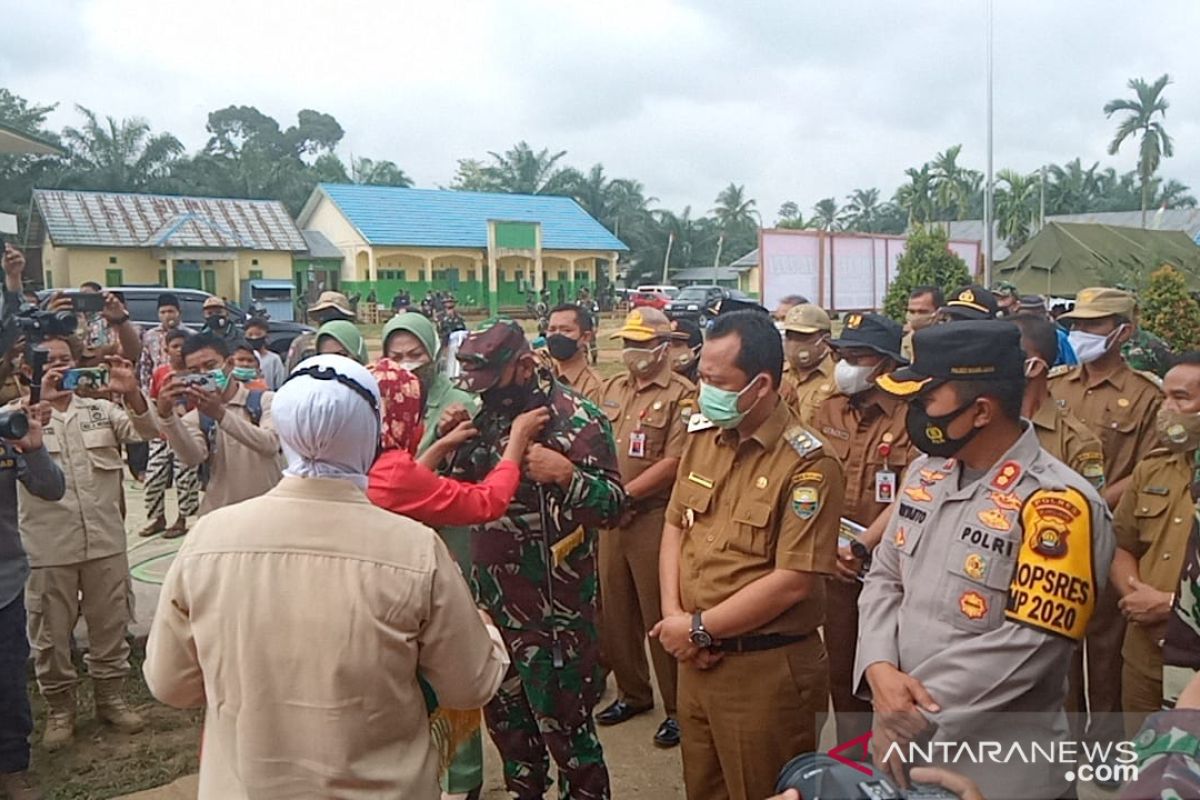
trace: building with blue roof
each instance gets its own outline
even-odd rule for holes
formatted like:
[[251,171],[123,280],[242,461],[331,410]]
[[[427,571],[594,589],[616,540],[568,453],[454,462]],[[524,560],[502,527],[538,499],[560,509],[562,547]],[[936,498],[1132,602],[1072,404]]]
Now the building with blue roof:
[[298,223],[302,230],[319,232],[344,254],[340,275],[296,275],[303,284],[313,279],[346,292],[374,293],[384,304],[401,289],[411,292],[415,298],[429,290],[453,292],[464,304],[499,307],[524,305],[527,291],[547,288],[553,301],[560,294],[571,299],[583,285],[595,292],[615,283],[617,260],[628,248],[570,197],[414,189],[382,186],[319,184],[299,214]]

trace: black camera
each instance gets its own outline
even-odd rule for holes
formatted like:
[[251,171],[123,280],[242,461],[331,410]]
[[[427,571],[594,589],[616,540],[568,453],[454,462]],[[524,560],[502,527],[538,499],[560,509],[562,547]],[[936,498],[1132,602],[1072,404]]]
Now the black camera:
[[39,341],[51,336],[67,337],[75,333],[78,323],[77,317],[70,311],[50,311],[41,309],[28,303],[20,308],[12,320],[21,333],[29,339]]
[[783,767],[775,791],[781,793],[789,788],[796,789],[804,800],[957,800],[957,795],[941,787],[915,784],[906,790],[895,787],[883,776],[873,771],[869,774],[824,754],[806,753],[794,758]]
[[28,417],[24,411],[17,409],[0,409],[0,439],[11,440],[16,440],[24,438],[29,429]]

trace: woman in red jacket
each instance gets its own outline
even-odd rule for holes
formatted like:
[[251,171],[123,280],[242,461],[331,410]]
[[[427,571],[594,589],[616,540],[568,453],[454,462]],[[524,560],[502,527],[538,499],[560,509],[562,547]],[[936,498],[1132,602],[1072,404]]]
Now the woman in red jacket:
[[522,413],[513,422],[509,441],[498,465],[477,485],[439,476],[433,469],[461,445],[479,433],[469,421],[462,422],[432,445],[418,461],[413,455],[422,437],[422,399],[419,378],[385,357],[371,369],[379,385],[382,402],[382,453],[376,460],[369,474],[368,496],[375,505],[432,526],[464,526],[488,522],[502,517],[514,497],[520,478],[520,467],[526,451],[549,419],[549,411],[543,408]]

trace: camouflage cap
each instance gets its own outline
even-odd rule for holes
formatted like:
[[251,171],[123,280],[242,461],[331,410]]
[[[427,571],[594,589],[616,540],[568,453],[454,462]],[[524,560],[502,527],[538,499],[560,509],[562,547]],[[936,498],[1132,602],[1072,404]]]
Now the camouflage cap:
[[1102,287],[1084,288],[1078,292],[1074,309],[1061,315],[1059,319],[1099,319],[1111,316],[1121,316],[1131,320],[1135,317],[1136,299],[1132,293],[1121,289]]
[[509,363],[522,354],[532,352],[524,331],[517,322],[506,318],[499,318],[486,321],[469,334],[457,351],[457,358],[463,370],[459,379],[467,390],[478,393],[491,388],[499,381],[502,370]]

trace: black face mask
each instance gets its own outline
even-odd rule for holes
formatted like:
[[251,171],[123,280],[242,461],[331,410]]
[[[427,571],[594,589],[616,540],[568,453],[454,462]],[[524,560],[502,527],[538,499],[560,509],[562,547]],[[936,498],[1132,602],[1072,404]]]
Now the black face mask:
[[576,355],[579,349],[579,341],[562,334],[552,334],[547,339],[547,345],[550,355],[556,360],[561,361],[565,361],[569,360]]
[[965,445],[973,439],[980,429],[974,426],[967,435],[957,438],[950,437],[947,430],[950,423],[960,416],[974,404],[974,399],[946,415],[930,416],[919,401],[910,403],[907,411],[906,428],[911,441],[919,450],[933,457],[942,458],[954,457]]
[[249,346],[255,350],[262,350],[266,347],[267,341],[266,337],[247,337],[246,341]]

